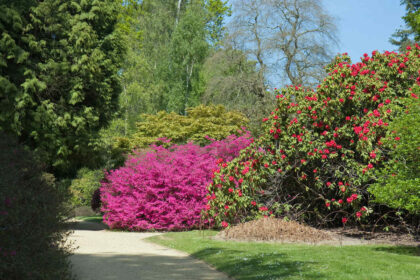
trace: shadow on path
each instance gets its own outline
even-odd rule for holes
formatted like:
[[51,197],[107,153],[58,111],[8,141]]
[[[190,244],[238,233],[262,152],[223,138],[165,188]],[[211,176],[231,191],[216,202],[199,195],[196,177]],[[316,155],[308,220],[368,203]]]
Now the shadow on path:
[[72,220],[70,221],[69,222],[69,229],[72,230],[81,230],[98,231],[102,230],[109,229],[106,225],[102,223],[92,222],[82,221],[76,220]]
[[104,280],[157,280],[173,280],[196,280],[216,280],[220,279],[212,270],[204,269],[195,259],[188,257],[145,255],[115,254],[110,253],[92,254],[76,254],[71,257],[74,267],[74,272],[77,276],[79,280],[95,280],[99,279]]

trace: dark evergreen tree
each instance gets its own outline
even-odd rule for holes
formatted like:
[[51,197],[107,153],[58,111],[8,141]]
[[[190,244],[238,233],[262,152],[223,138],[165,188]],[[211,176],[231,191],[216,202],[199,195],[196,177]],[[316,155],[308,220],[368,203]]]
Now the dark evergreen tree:
[[54,0],[36,1],[30,0],[10,1],[0,0],[0,30],[2,34],[0,40],[0,130],[19,136],[19,141],[34,150],[36,156],[46,163],[57,174],[69,173],[70,168],[75,169],[90,158],[89,144],[99,129],[107,124],[117,110],[120,85],[118,72],[124,55],[124,42],[115,28],[118,19],[120,0],[72,0],[66,1]]
[[406,9],[406,14],[403,18],[406,24],[405,28],[401,28],[395,31],[395,32],[390,39],[390,42],[395,45],[398,46],[400,51],[404,51],[408,45],[412,45],[420,40],[420,0],[401,0],[401,5],[405,5]]

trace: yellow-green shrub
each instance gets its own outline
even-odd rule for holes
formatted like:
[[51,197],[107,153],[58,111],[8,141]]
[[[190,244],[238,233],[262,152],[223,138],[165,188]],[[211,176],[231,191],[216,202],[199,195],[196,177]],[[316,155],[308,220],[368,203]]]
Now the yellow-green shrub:
[[187,113],[185,116],[174,113],[169,113],[162,111],[154,115],[142,115],[144,121],[137,123],[137,131],[131,138],[118,138],[116,146],[129,150],[136,148],[142,148],[146,147],[162,138],[170,139],[170,143],[175,144],[181,144],[189,141],[193,141],[197,144],[203,145],[210,142],[208,138],[219,140],[223,139],[232,134],[236,134],[238,129],[247,124],[248,120],[242,113],[235,111],[228,111],[221,105],[216,106],[214,105],[207,106],[203,105],[186,109]]

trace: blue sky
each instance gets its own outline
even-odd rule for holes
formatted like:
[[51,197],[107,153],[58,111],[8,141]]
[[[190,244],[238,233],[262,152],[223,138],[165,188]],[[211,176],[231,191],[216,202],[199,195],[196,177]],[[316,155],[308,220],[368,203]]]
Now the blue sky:
[[341,53],[348,52],[353,62],[358,62],[364,53],[369,53],[374,50],[394,50],[397,48],[388,42],[391,35],[398,27],[405,25],[402,18],[405,14],[405,7],[400,5],[400,0],[323,0],[324,6],[332,16],[337,18],[336,24],[338,29],[338,35],[340,42],[337,52]]

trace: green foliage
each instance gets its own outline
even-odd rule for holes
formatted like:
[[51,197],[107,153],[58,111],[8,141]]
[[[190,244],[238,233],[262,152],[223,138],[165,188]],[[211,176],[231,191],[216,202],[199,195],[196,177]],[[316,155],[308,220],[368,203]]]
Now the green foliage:
[[[420,133],[418,126],[420,123],[420,99],[409,98],[404,103],[406,106],[406,111],[401,116],[390,123],[388,134],[390,137],[385,138],[385,145],[390,145],[392,150],[390,157],[383,168],[378,171],[377,176],[377,183],[370,187],[369,191],[375,196],[375,201],[382,203],[394,208],[398,208],[407,210],[412,213],[420,213]],[[396,132],[400,138],[395,148],[393,148],[394,143],[393,139]],[[417,96],[420,94],[417,86]]]
[[183,16],[180,20],[172,34],[172,38],[170,46],[170,56],[168,76],[168,101],[167,110],[179,113],[184,114],[187,107],[195,106],[199,104],[199,92],[194,90],[194,84],[198,82],[200,69],[208,53],[210,47],[207,41],[207,36],[204,8],[200,5],[191,4],[187,8]]
[[64,195],[58,188],[54,181],[54,176],[43,172],[39,165],[29,152],[25,151],[13,138],[7,136],[2,133],[0,139],[0,250],[1,254],[0,269],[0,279],[25,279],[42,280],[71,279],[68,257],[70,248],[63,244],[67,235],[64,220],[65,213],[62,205]]
[[173,111],[184,114],[186,107],[198,105],[203,91],[204,84],[199,74],[203,63],[210,50],[217,46],[222,37],[224,16],[230,13],[226,1],[216,0],[171,1],[155,0],[146,0],[139,2],[131,0],[122,5],[119,27],[128,39],[128,53],[122,68],[122,79],[123,91],[120,98],[121,110],[119,116],[124,122],[126,136],[135,128],[135,124],[139,119],[140,114],[154,114],[160,111]]
[[101,186],[101,181],[104,177],[104,174],[102,170],[90,170],[86,168],[81,168],[77,173],[77,177],[72,180],[69,190],[72,195],[71,201],[74,206],[90,206],[91,204],[92,196],[95,190]]
[[[137,132],[130,138],[119,138],[118,146],[129,150],[135,148],[142,148],[146,147],[162,138],[170,139],[172,144],[178,144],[185,143],[189,141],[193,141],[198,144],[203,145],[210,142],[207,137],[218,140],[223,139],[232,134],[237,134],[239,129],[247,124],[248,120],[244,115],[239,112],[233,111],[228,111],[221,105],[216,106],[214,105],[207,106],[201,105],[193,108],[187,108],[187,116],[179,115],[173,112],[169,113],[162,111],[155,115],[143,115],[144,121],[137,123]],[[170,145],[164,141],[164,145]]]
[[261,119],[270,113],[274,108],[275,100],[274,96],[266,90],[265,86],[261,83],[260,74],[256,67],[256,62],[248,60],[246,54],[240,50],[236,50],[230,47],[226,47],[215,52],[207,58],[201,71],[202,79],[205,84],[205,89],[201,99],[204,104],[222,104],[229,110],[236,110],[242,112],[250,121],[249,129],[257,136],[261,131]]
[[406,7],[407,13],[403,18],[406,23],[411,29],[411,30],[415,37],[413,38],[417,41],[418,41],[420,40],[420,1],[418,0],[403,0],[402,3],[406,4]]
[[406,9],[406,15],[402,18],[406,24],[406,29],[400,29],[396,30],[390,39],[390,42],[395,45],[398,46],[400,51],[404,51],[408,45],[411,45],[420,40],[420,0],[401,0],[401,5],[405,5]]
[[14,1],[11,6],[8,1],[0,1],[0,29],[3,35],[0,44],[0,130],[19,136],[20,141],[35,151],[35,155],[50,166],[56,174],[65,174],[83,164],[84,159],[90,155],[89,143],[99,129],[108,123],[117,109],[120,86],[118,74],[124,52],[124,43],[119,33],[114,31],[118,15],[118,2],[109,0],[86,1],[82,0],[63,1],[47,0],[45,1]]

